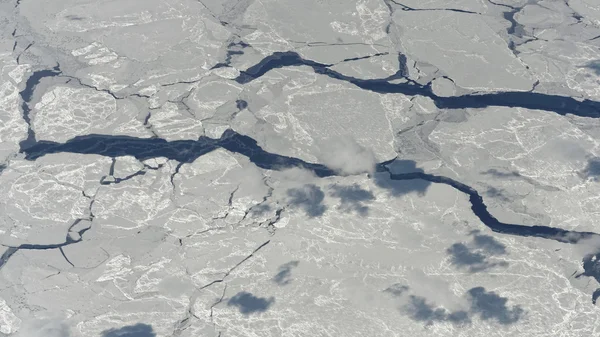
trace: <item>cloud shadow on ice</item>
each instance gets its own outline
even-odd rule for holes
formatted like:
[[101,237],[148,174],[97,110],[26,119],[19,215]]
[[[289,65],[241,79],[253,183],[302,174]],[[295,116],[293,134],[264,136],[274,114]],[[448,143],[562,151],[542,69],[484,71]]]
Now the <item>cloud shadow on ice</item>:
[[592,70],[596,75],[600,75],[600,60],[595,60],[589,62],[582,67]]
[[263,203],[255,205],[256,206],[251,207],[250,212],[248,212],[252,214],[252,216],[260,216],[265,214],[273,210],[273,207],[270,205],[263,202]]
[[498,189],[494,187],[490,187],[486,190],[485,194],[486,196],[497,199],[504,202],[510,202],[510,200],[505,194],[503,189]]
[[424,322],[428,325],[438,322],[450,322],[454,324],[468,324],[472,323],[472,317],[478,317],[484,321],[494,321],[502,325],[507,325],[514,324],[522,318],[525,312],[520,305],[515,305],[511,307],[507,306],[508,298],[503,297],[492,291],[488,291],[483,287],[473,287],[464,294],[463,299],[467,299],[467,304],[464,310],[449,310],[436,304],[424,297],[412,294],[407,294],[410,290],[408,286],[395,284],[383,291],[399,299],[402,303],[400,310],[410,318],[415,321]]
[[289,198],[288,201],[290,205],[302,208],[308,217],[317,217],[323,215],[327,208],[323,203],[325,195],[321,188],[313,184],[307,184],[301,187],[289,189],[287,192]]
[[341,199],[339,208],[343,211],[347,211],[348,212],[353,211],[362,216],[366,216],[368,213],[368,207],[364,204],[375,199],[373,193],[360,187],[358,184],[355,184],[347,186],[335,185],[331,186],[330,196]]
[[596,157],[595,157],[588,160],[588,163],[586,167],[583,172],[586,178],[593,178],[594,180],[598,180],[600,176],[600,158]]
[[481,172],[482,174],[495,176],[496,177],[504,178],[517,177],[521,177],[523,176],[519,173],[515,171],[506,172],[502,172],[496,169],[489,169],[489,170]]
[[478,248],[482,249],[489,254],[498,255],[506,254],[506,246],[497,240],[493,237],[488,235],[480,234],[479,235],[480,231],[475,230],[470,233],[473,235],[473,244]]
[[494,320],[503,325],[507,325],[515,323],[521,318],[525,311],[518,305],[509,308],[506,304],[508,302],[508,298],[499,296],[499,295],[492,291],[486,292],[485,288],[481,287],[476,287],[469,290],[468,293],[471,299],[471,311],[479,316],[482,320]]
[[498,266],[505,267],[509,265],[506,261],[494,262],[489,260],[489,256],[506,255],[506,247],[491,236],[479,234],[479,231],[474,231],[470,233],[473,235],[473,241],[467,244],[461,243],[455,243],[445,251],[450,255],[450,263],[460,269],[466,268],[472,273],[483,271]]
[[408,303],[405,305],[404,309],[412,320],[425,322],[429,325],[437,321],[449,321],[453,323],[470,323],[469,313],[462,310],[451,312],[441,307],[436,307],[432,304],[428,303],[426,299],[420,296],[410,295]]
[[266,298],[257,297],[250,293],[243,291],[238,293],[234,296],[228,300],[227,305],[237,307],[242,314],[247,315],[264,312],[275,302],[274,297]]
[[394,296],[400,296],[409,290],[409,288],[408,286],[397,283],[396,283],[385,289],[383,292],[388,293]]
[[282,265],[278,268],[278,272],[273,278],[273,282],[277,283],[279,285],[286,285],[290,283],[291,281],[291,270],[299,265],[299,261],[291,261]]
[[117,329],[111,329],[103,331],[101,336],[104,337],[155,337],[156,335],[151,325],[140,323],[128,326]]

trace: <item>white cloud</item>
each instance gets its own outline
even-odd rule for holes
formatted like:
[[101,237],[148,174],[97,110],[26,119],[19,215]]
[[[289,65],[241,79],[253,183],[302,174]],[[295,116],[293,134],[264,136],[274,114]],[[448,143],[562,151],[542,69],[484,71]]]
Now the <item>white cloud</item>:
[[[573,245],[572,248],[576,256],[582,257],[591,254],[597,254],[600,250],[600,237],[594,236],[589,238],[583,239],[577,242],[577,244]],[[568,239],[568,235],[566,238]]]
[[24,323],[16,336],[20,337],[68,337],[71,335],[69,326],[63,320],[50,318],[45,318],[43,319],[36,319],[24,322]]
[[434,276],[427,275],[421,271],[417,270],[414,270],[409,273],[409,280],[408,284],[414,295],[425,297],[424,298],[451,311],[464,310],[468,310],[469,306],[468,303],[462,295],[462,290],[455,289],[444,279]]
[[311,171],[301,168],[294,167],[292,168],[286,169],[279,171],[273,171],[272,175],[283,181],[286,181],[292,183],[302,183],[302,184],[311,182],[316,179],[316,175]]
[[352,175],[362,173],[373,173],[375,169],[376,161],[374,153],[360,145],[353,139],[349,137],[343,137],[329,141],[321,146],[321,150],[320,161],[330,168],[344,174]]

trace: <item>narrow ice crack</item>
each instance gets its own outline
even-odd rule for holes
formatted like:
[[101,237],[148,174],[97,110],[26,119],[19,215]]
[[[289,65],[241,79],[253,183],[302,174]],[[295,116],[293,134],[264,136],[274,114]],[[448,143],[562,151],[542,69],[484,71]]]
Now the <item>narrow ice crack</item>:
[[227,288],[227,284],[225,284],[224,287],[221,297],[215,302],[211,305],[210,310],[210,317],[212,323],[213,317],[213,313],[214,307],[221,303],[223,300],[225,296]]
[[157,132],[153,126],[149,121],[152,116],[151,110],[149,110],[143,122],[144,127],[152,134],[152,137],[159,138],[159,136]]
[[129,180],[138,176],[146,175],[148,169],[149,170],[156,171],[161,169],[165,164],[160,164],[156,167],[151,166],[147,164],[143,164],[144,168],[122,178],[114,177],[114,170],[115,160],[113,157],[113,162],[110,169],[109,175],[101,177],[100,182],[101,185],[105,185],[118,184],[124,181]]
[[268,240],[255,249],[255,250],[234,266],[227,271],[224,275],[224,276],[218,279],[214,280],[207,284],[199,288],[199,290],[205,289],[205,288],[209,287],[214,284],[223,282],[230,274],[245,262],[249,260],[251,258],[259,251],[264,247],[270,243],[270,240]]
[[[2,244],[0,245],[7,248],[7,249],[0,258],[0,270],[9,261],[10,257],[20,250],[48,250],[59,249],[66,262],[75,268],[75,265],[69,260],[64,251],[63,248],[69,245],[78,243],[83,241],[83,236],[87,231],[91,229],[91,225],[95,217],[92,211],[92,208],[95,200],[95,196],[88,196],[82,191],[83,196],[90,200],[88,208],[88,216],[86,217],[76,219],[69,227],[66,236],[65,241],[61,243],[51,244],[23,244],[16,246]],[[72,231],[75,226],[82,221],[90,221],[90,227],[85,227],[75,232]]]
[[[17,55],[16,60],[17,64],[20,64],[20,59],[23,54],[24,53],[32,47],[34,43],[32,42],[31,42]],[[17,45],[17,44],[16,40],[13,48],[13,52],[14,51]]]
[[58,64],[53,69],[41,70],[33,72],[26,81],[26,87],[18,93],[22,101],[21,108],[23,116],[23,119],[26,123],[28,127],[27,138],[20,143],[20,148],[26,148],[35,144],[36,142],[36,136],[32,126],[30,114],[31,108],[29,105],[33,97],[35,89],[42,79],[46,77],[59,76],[62,72],[60,69],[60,64]]
[[400,3],[394,0],[385,0],[386,2],[390,2],[402,8],[401,9],[401,10],[406,11],[449,11],[462,13],[473,14],[477,14],[481,15],[481,13],[476,12],[467,10],[452,8],[426,8],[422,9],[410,7],[406,5]]
[[[188,328],[191,323],[190,321],[192,317],[199,319],[199,317],[195,314],[193,309],[198,297],[200,291],[209,287],[217,283],[221,283],[236,269],[251,258],[261,249],[270,243],[270,239],[255,249],[247,256],[226,272],[222,277],[211,282],[201,287],[196,289],[190,297],[190,302],[188,308],[187,308],[185,317],[176,323],[172,337],[178,337],[184,330]],[[210,318],[212,322],[213,308],[220,303],[221,303],[224,298],[228,284],[225,284],[224,289],[220,298],[220,299],[213,304],[210,309]],[[186,273],[189,274],[189,272],[186,268]],[[1,256],[0,261],[2,261]]]

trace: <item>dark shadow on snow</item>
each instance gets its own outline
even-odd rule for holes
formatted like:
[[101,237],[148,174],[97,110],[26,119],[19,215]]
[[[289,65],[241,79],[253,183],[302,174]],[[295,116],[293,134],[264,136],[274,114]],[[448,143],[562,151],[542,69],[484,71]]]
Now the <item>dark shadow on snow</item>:
[[461,243],[454,243],[451,247],[447,249],[447,253],[451,256],[451,263],[459,268],[466,268],[473,273],[485,270],[493,267],[497,265],[497,263],[489,262],[486,256],[478,252],[472,250],[465,245]]
[[292,261],[281,265],[278,269],[278,273],[273,277],[273,281],[279,285],[286,285],[290,283],[291,281],[291,270],[299,265],[299,261]]
[[470,233],[473,235],[473,244],[478,248],[482,249],[489,254],[498,255],[506,254],[506,246],[497,240],[493,237],[488,235],[480,234],[479,235],[480,231],[475,230]]
[[323,203],[325,194],[319,187],[313,184],[308,184],[298,188],[289,189],[287,192],[289,199],[288,201],[290,205],[302,208],[309,217],[317,217],[323,215],[327,207]]
[[[574,277],[577,278],[582,276],[591,277],[595,279],[596,281],[600,283],[600,252],[595,253],[586,255],[583,259],[583,267],[584,271]],[[597,288],[592,295],[592,303],[595,304],[597,300],[600,296],[600,288]]]
[[589,69],[594,71],[593,72],[597,75],[600,75],[600,60],[593,60],[595,61],[591,61],[584,65],[584,67]]
[[456,324],[468,324],[472,322],[472,318],[476,316],[485,321],[494,321],[502,325],[507,325],[515,323],[522,318],[525,312],[520,305],[516,305],[511,307],[507,306],[508,298],[500,296],[492,291],[487,291],[482,287],[475,287],[467,291],[468,292],[464,295],[469,304],[468,309],[451,311],[428,300],[425,297],[409,294],[409,287],[398,284],[395,284],[384,291],[399,299],[403,304],[399,309],[411,319],[420,322],[424,322],[428,325],[438,322],[450,322]]
[[488,260],[490,256],[501,255],[506,254],[506,247],[501,243],[497,241],[491,236],[479,234],[479,231],[474,231],[470,233],[473,235],[473,241],[467,244],[456,243],[447,249],[447,252],[450,256],[451,263],[458,268],[465,268],[473,273],[485,270],[498,266],[506,267],[509,264],[504,261],[496,262]]
[[586,167],[583,172],[586,178],[592,178],[597,181],[600,176],[600,158],[596,157],[595,157],[588,160],[588,163]]
[[498,189],[494,187],[490,187],[486,190],[485,194],[486,196],[500,200],[504,202],[510,202],[510,200],[505,194],[503,189]]
[[330,196],[337,198],[339,198],[341,203],[339,207],[342,211],[351,212],[355,212],[362,216],[366,216],[368,213],[368,207],[364,204],[374,200],[375,198],[372,192],[361,188],[358,184],[354,184],[348,186],[334,185],[330,187]]
[[117,329],[112,329],[106,330],[102,332],[102,337],[155,337],[156,335],[151,325],[140,323],[128,326]]
[[257,297],[247,292],[243,291],[238,293],[233,297],[228,300],[227,305],[237,307],[242,314],[247,315],[251,314],[265,312],[274,302],[274,297],[266,298]]
[[432,304],[427,302],[427,301],[424,297],[418,296],[410,295],[408,303],[405,305],[404,309],[411,319],[418,321],[425,322],[429,325],[435,322],[445,321],[449,321],[453,323],[470,323],[469,313],[465,311],[458,311],[452,312],[440,307],[436,307]]
[[396,297],[397,297],[403,294],[409,290],[409,288],[408,286],[397,283],[396,283],[385,289],[383,292],[388,293]]
[[497,177],[503,178],[516,177],[521,177],[521,174],[515,171],[506,172],[502,172],[496,169],[490,169],[488,170],[480,173]]
[[269,212],[274,209],[270,206],[271,205],[265,203],[261,203],[250,208],[249,214],[250,214],[255,217],[257,216],[261,216]]
[[521,307],[517,305],[510,308],[506,305],[508,298],[502,297],[492,291],[488,292],[487,293],[483,287],[476,287],[469,290],[468,293],[471,298],[471,311],[479,316],[483,320],[494,320],[500,324],[505,325],[512,324],[518,321],[524,313],[524,311]]

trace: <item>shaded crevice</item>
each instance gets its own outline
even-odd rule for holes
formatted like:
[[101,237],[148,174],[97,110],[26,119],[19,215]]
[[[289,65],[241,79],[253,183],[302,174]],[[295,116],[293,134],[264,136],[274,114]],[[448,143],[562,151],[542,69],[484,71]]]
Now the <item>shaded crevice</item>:
[[406,5],[400,3],[394,0],[387,0],[386,2],[388,1],[398,6],[404,11],[449,11],[461,13],[472,14],[482,14],[477,12],[467,10],[451,8],[429,8],[421,9],[410,7]]
[[195,88],[193,88],[190,90],[185,94],[179,97],[178,99],[174,100],[168,100],[167,102],[171,103],[176,104],[178,108],[179,108],[183,107],[183,111],[184,109],[192,118],[197,120],[197,119],[196,115],[192,112],[192,108],[184,101],[186,100],[190,97],[193,92]]
[[[117,184],[128,180],[138,176],[145,175],[147,171],[143,170],[141,170],[127,176],[123,178],[121,178],[110,176],[106,176],[101,178],[100,184],[105,185]],[[111,178],[114,180],[109,180]]]
[[144,168],[140,170],[122,178],[116,177],[114,175],[114,168],[116,161],[114,157],[109,171],[109,175],[101,177],[100,182],[101,185],[105,185],[118,184],[124,181],[129,180],[138,176],[142,176],[146,174],[147,170],[151,170],[155,171],[161,169],[165,164],[159,164],[155,167],[145,164],[143,164]]
[[411,81],[407,83],[391,83],[390,79],[394,79],[396,75],[381,79],[360,79],[342,74],[331,69],[331,65],[305,59],[295,52],[277,52],[265,58],[255,65],[242,72],[235,80],[242,85],[259,78],[271,70],[285,67],[298,66],[309,66],[314,72],[331,78],[350,83],[362,89],[382,94],[388,94],[397,93],[409,96],[422,96],[430,98],[439,109],[485,108],[490,106],[513,107],[542,110],[556,113],[560,115],[572,114],[582,117],[600,118],[600,102],[585,99],[580,101],[571,97],[524,91],[504,91],[479,94],[475,93],[458,96],[444,97],[438,96],[432,91],[431,84],[421,85]]
[[186,311],[185,317],[177,322],[174,327],[173,334],[172,332],[171,337],[175,337],[179,336],[190,326],[192,322],[192,318],[200,319],[196,316],[193,311],[193,307],[196,301],[196,298],[193,299],[190,299],[190,303]]
[[285,210],[285,207],[278,209],[275,213],[275,217],[261,224],[261,226],[263,226],[266,228],[270,235],[274,235],[276,231],[275,223],[276,224],[281,220],[282,214]]
[[228,207],[232,208],[233,198],[235,194],[238,190],[240,186],[241,185],[237,185],[237,187],[231,192],[229,197],[228,200]]
[[7,263],[11,256],[16,253],[19,249],[19,248],[12,247],[8,247],[4,253],[0,257],[0,270],[1,270],[3,266]]
[[223,300],[225,296],[227,288],[227,284],[225,284],[224,287],[221,297],[214,303],[211,305],[210,310],[210,316],[209,316],[212,323],[213,319],[214,307],[221,303],[222,303]]
[[186,81],[181,81],[171,82],[163,84],[160,84],[161,87],[167,87],[176,85],[181,84],[193,84],[197,83],[207,76],[202,76],[197,79],[190,80]]
[[171,174],[170,178],[170,182],[172,186],[173,190],[173,194],[175,191],[176,187],[174,183],[174,179],[175,177],[179,172],[184,163],[183,162],[179,162],[176,167],[174,172]]
[[263,248],[270,243],[270,239],[262,244],[258,247],[242,260],[239,262],[225,273],[224,276],[209,283],[199,288],[199,290],[201,290],[211,286],[214,284],[223,282],[231,273],[245,262],[251,258],[259,251]]
[[[87,217],[76,219],[69,227],[64,242],[53,244],[23,244],[16,246],[7,245],[1,244],[7,249],[0,258],[0,269],[7,263],[11,256],[20,250],[48,250],[59,249],[65,261],[73,267],[77,267],[69,260],[64,251],[63,248],[69,245],[78,243],[83,241],[83,236],[87,231],[91,229],[91,225],[93,221],[95,217],[92,211],[92,208],[95,201],[95,196],[87,196],[83,190],[81,195],[90,200],[87,211],[88,215]],[[74,232],[73,228],[83,221],[88,221],[90,225]]]
[[389,55],[389,52],[384,52],[380,53],[375,53],[375,54],[358,57],[350,58],[343,59],[343,60],[332,65],[342,64],[341,63],[356,61],[373,58],[373,57],[377,57],[382,56]]
[[43,78],[57,76],[61,74],[60,65],[56,65],[53,69],[40,70],[32,73],[27,80],[25,88],[18,93],[22,100],[21,109],[23,114],[23,118],[28,127],[27,138],[20,142],[20,147],[25,148],[34,145],[36,142],[36,137],[32,126],[30,112],[31,114],[31,108],[29,105],[33,97],[33,95],[37,86]]
[[83,234],[91,228],[84,228],[76,233],[80,235],[78,239],[72,239],[70,235],[68,234],[65,242],[56,244],[22,244],[18,246],[14,246],[2,245],[8,249],[5,253],[0,260],[0,268],[4,265],[13,254],[20,250],[48,250],[59,249],[65,259],[70,265],[74,266],[69,260],[66,256],[62,250],[63,247],[73,244],[81,242],[83,239]]
[[510,35],[514,35],[518,37],[522,37],[522,26],[516,21],[514,17],[517,13],[521,11],[524,6],[518,7],[513,6],[494,2],[495,1],[488,0],[488,2],[496,6],[504,7],[510,10],[504,11],[503,14],[504,19],[508,21],[510,25],[507,29],[507,33]]
[[[32,42],[31,42],[17,55],[16,60],[17,64],[20,64],[20,58],[28,49],[32,47],[34,43]],[[13,47],[13,51],[14,51],[17,45],[17,44],[16,40],[15,43]]]
[[406,55],[399,53],[398,55],[398,59],[399,69],[396,74],[401,77],[404,78],[408,78],[409,74],[408,65],[408,61]]
[[352,46],[356,45],[372,47],[375,46],[384,47],[388,47],[388,46],[381,44],[374,43],[370,44],[369,43],[353,42],[343,43],[345,42],[336,42],[314,41],[298,41],[290,40],[288,41],[297,44],[301,44],[305,46],[303,47],[315,47],[338,46]]
[[266,202],[273,196],[274,188],[267,183],[267,179],[263,177],[263,182],[268,189],[266,194],[260,202],[248,208],[245,212],[240,222],[245,220],[250,214],[262,214],[270,210],[272,208]]
[[[488,2],[496,6],[502,7],[508,9],[508,10],[502,12],[502,15],[505,20],[509,22],[510,26],[505,30],[508,35],[508,47],[517,58],[520,53],[516,48],[520,46],[530,42],[540,40],[534,36],[526,35],[524,26],[517,22],[515,16],[526,6],[533,2],[530,0],[523,5],[519,7],[498,3],[491,0],[488,0]],[[529,68],[527,65],[526,67],[528,70]],[[516,38],[519,41],[515,41]],[[522,39],[526,39],[523,42]]]
[[400,174],[393,174],[386,168],[384,169],[388,172],[391,180],[401,181],[406,180],[423,180],[434,183],[438,183],[450,186],[459,191],[469,196],[469,201],[473,212],[485,225],[493,231],[498,233],[526,237],[537,237],[565,243],[575,244],[582,240],[600,236],[592,232],[586,232],[570,231],[547,226],[527,226],[500,222],[494,216],[490,214],[482,198],[476,190],[469,186],[447,177],[443,176],[439,176],[422,172],[415,172]]
[[596,289],[593,293],[592,298],[592,304],[596,305],[597,300],[600,296],[600,288]]
[[125,136],[95,135],[78,136],[64,143],[60,143],[49,141],[40,141],[34,146],[21,150],[27,160],[34,160],[47,154],[69,152],[67,153],[96,154],[111,157],[132,156],[141,161],[159,157],[163,157],[183,163],[189,163],[206,154],[220,148],[246,156],[257,166],[266,169],[281,169],[299,167],[312,171],[318,176],[333,176],[335,172],[323,165],[308,163],[299,159],[270,153],[262,149],[255,140],[247,136],[241,135],[230,129],[225,131],[220,139],[214,139],[202,136],[197,140],[186,140],[168,141],[158,138],[140,138]]
[[[28,138],[19,145],[27,160],[34,160],[47,154],[66,152],[72,153],[95,154],[113,157],[129,155],[141,160],[159,157],[165,157],[179,162],[178,167],[171,178],[171,183],[180,166],[220,147],[246,156],[258,167],[277,170],[294,167],[299,167],[314,172],[316,176],[323,177],[338,175],[335,171],[323,165],[306,162],[296,158],[283,156],[267,152],[260,147],[254,139],[238,134],[231,130],[226,131],[220,139],[214,139],[203,137],[196,141],[168,141],[158,138],[142,139],[133,137],[121,136],[92,135],[76,137],[64,143],[45,141],[36,142],[29,115],[29,106],[35,87],[43,77],[56,76],[61,73],[58,65],[52,70],[46,70],[35,72],[28,78],[26,88],[19,93],[23,100],[23,117],[29,126]],[[578,116],[600,118],[600,103],[589,100],[578,101],[570,97],[528,92],[501,92],[485,94],[473,94],[451,97],[439,97],[432,92],[430,85],[421,85],[414,83],[391,83],[390,78],[365,80],[347,76],[330,69],[331,65],[323,64],[301,58],[297,53],[287,52],[269,55],[256,65],[249,68],[235,80],[239,83],[244,84],[259,78],[270,70],[290,66],[307,66],[312,68],[315,73],[350,83],[362,89],[384,94],[391,93],[399,93],[411,96],[422,96],[431,98],[438,108],[458,109],[494,106],[517,107],[550,111],[561,115],[573,114]],[[390,180],[421,180],[448,185],[469,196],[472,211],[492,231],[504,234],[528,237],[537,237],[567,243],[576,243],[583,239],[597,237],[596,233],[571,231],[545,226],[526,226],[501,222],[489,213],[483,199],[476,190],[451,178],[419,172],[400,174],[393,174],[382,164],[378,164],[377,171],[388,171]],[[19,246],[9,246],[0,259],[0,269],[19,250],[38,250],[61,249],[70,244],[81,242],[83,234],[92,227],[87,227],[78,231],[75,240],[68,234],[65,242],[57,244],[23,244]],[[200,288],[203,289],[217,283],[223,282],[232,272],[270,242],[268,240],[218,279]],[[90,211],[90,218],[77,220],[71,227],[84,220],[93,221],[93,215]],[[279,221],[283,208],[276,212],[275,221]],[[73,264],[63,254],[68,263]]]
[[138,93],[127,94],[120,96],[115,93],[109,89],[102,89],[90,84],[85,83],[79,78],[74,76],[68,75],[61,75],[60,77],[66,78],[70,81],[72,80],[78,82],[79,86],[92,89],[98,92],[106,93],[116,100],[122,100],[131,97],[137,97],[146,99],[151,97],[151,96]]
[[114,156],[111,160],[111,166],[109,168],[109,176],[114,176],[114,172],[116,163],[116,159]]
[[59,249],[63,257],[66,261],[68,263],[73,267],[75,267],[75,266],[68,258],[65,253],[63,249],[63,247],[60,247]]
[[[133,156],[141,161],[158,157],[166,157],[183,163],[191,163],[197,158],[218,148],[223,148],[229,151],[246,156],[257,166],[264,169],[278,170],[297,167],[309,170],[319,177],[335,176],[340,174],[324,165],[311,163],[295,158],[270,153],[261,148],[254,139],[228,129],[219,140],[204,137],[196,141],[176,141],[168,142],[162,139],[141,139],[132,137],[92,135],[74,138],[62,144],[53,142],[41,141],[33,147],[24,150],[26,160],[34,160],[46,154],[53,153],[67,152],[89,154],[96,154],[113,157],[128,155]],[[500,222],[488,212],[487,208],[478,192],[469,186],[447,177],[418,172],[399,174],[393,174],[386,168],[389,161],[377,165],[377,171],[381,172],[388,171],[391,180],[421,180],[448,185],[469,196],[474,214],[487,226],[493,231],[510,235],[538,237],[568,243],[576,243],[580,240],[598,235],[591,232],[582,232],[570,231],[544,226],[525,226]]]
[[230,67],[233,56],[238,55],[243,55],[245,47],[250,49],[251,45],[241,40],[237,41],[237,42],[233,41],[228,44],[226,53],[224,61],[218,63],[210,69],[215,69],[225,67]]
[[[77,81],[80,86],[93,89],[99,92],[103,92],[108,94],[116,100],[118,100],[126,98],[127,97],[120,97],[118,96],[110,90],[108,89],[101,89],[95,86],[88,84],[84,83],[81,79],[73,76],[67,75],[61,76],[69,79]],[[135,95],[137,94],[131,94],[133,95],[128,95],[130,96]]]
[[159,136],[158,134],[151,123],[149,121],[152,116],[151,111],[149,110],[143,122],[143,126],[152,134],[152,137],[158,138]]

